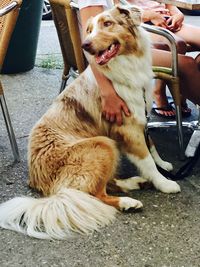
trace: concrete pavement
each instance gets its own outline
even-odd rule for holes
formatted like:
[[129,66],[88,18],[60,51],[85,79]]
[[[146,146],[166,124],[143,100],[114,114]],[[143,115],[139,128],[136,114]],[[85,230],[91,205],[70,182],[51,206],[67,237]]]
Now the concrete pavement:
[[[199,161],[190,176],[179,183],[182,189],[181,194],[167,195],[152,189],[133,192],[129,195],[142,201],[145,206],[141,212],[131,212],[119,214],[113,224],[88,237],[80,236],[70,238],[64,241],[38,240],[10,231],[0,229],[0,267],[38,267],[42,266],[49,267],[118,267],[199,267],[200,263],[200,207],[200,163]],[[53,22],[42,22],[37,54],[36,67],[29,72],[13,75],[3,75],[3,80],[7,102],[18,142],[21,159],[20,163],[13,165],[13,159],[1,112],[0,113],[0,203],[15,196],[24,195],[30,195],[34,196],[37,194],[29,189],[26,182],[28,174],[27,165],[27,141],[29,132],[32,127],[45,111],[56,96],[60,85],[62,70],[62,60]],[[179,160],[176,133],[174,129],[161,130],[152,131],[153,138],[162,157],[173,163],[176,171],[184,163]],[[125,177],[134,175],[135,171],[128,161],[123,160],[120,169],[120,176]],[[195,24],[200,23],[200,17],[191,17],[187,16],[186,20]],[[185,129],[185,145],[190,135],[189,131]]]

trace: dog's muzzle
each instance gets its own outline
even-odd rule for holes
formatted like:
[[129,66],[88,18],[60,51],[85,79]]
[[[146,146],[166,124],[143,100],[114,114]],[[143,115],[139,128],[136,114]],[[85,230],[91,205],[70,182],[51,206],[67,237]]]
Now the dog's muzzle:
[[117,55],[120,48],[120,46],[119,42],[115,42],[110,45],[109,47],[104,50],[99,51],[95,51],[95,49],[94,49],[91,41],[86,40],[82,45],[82,48],[86,51],[90,53],[92,55],[94,55],[96,63],[100,65],[104,65],[105,64]]
[[93,50],[92,42],[89,40],[85,40],[82,45],[82,48],[86,51],[92,55],[96,54],[95,53],[94,48]]

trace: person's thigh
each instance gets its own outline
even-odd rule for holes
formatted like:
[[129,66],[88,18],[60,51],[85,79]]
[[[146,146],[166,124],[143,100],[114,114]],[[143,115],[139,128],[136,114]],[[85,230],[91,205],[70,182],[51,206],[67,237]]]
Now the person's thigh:
[[191,25],[187,24],[183,24],[180,31],[179,31],[174,34],[179,37],[184,39],[186,43],[197,46],[200,50],[200,27],[198,27]]
[[[166,51],[158,49],[154,49],[153,47],[152,52],[152,65],[155,66],[171,67],[172,59],[172,55],[170,51]],[[179,72],[181,73],[185,73],[187,66],[190,62],[192,59],[192,64],[190,64],[190,67],[194,68],[194,59],[188,56],[183,55],[179,54],[178,54]]]
[[[166,37],[156,34],[151,33],[150,36],[153,44],[155,48],[165,50],[171,50],[171,46],[170,42]],[[181,54],[185,54],[187,50],[186,43],[184,39],[179,36],[178,36],[171,32],[171,33],[175,40],[177,47],[177,52]]]

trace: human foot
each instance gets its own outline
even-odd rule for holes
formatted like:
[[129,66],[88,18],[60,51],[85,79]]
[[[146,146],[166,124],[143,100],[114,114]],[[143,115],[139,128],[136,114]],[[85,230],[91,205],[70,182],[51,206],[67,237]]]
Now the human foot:
[[[181,103],[181,107],[182,117],[184,117],[185,118],[190,116],[191,115],[191,111],[193,111],[187,106],[189,105],[185,102],[183,103]],[[174,102],[170,102],[170,106],[171,104],[174,108],[175,110]]]
[[152,111],[155,115],[168,118],[175,118],[175,114],[176,115],[174,107],[171,106],[168,101],[168,97],[166,96],[165,89],[163,90],[158,89],[160,90],[154,90],[154,101],[155,101],[153,106]]
[[152,109],[152,113],[155,115],[162,117],[169,118],[175,118],[175,110],[172,105],[168,104],[166,105],[168,106],[158,107],[155,105],[157,104],[154,104]]
[[[171,101],[172,99],[173,98],[169,96],[165,96],[167,95],[161,91],[163,90],[156,92],[156,89],[154,92],[154,97],[155,101],[153,105],[152,112],[153,114],[161,117],[170,118],[175,118],[176,114],[175,105],[173,101]],[[182,117],[189,117],[191,114],[191,110],[188,106],[185,98],[183,99],[182,97],[181,103],[181,107]],[[199,65],[200,63],[200,53],[199,55]]]

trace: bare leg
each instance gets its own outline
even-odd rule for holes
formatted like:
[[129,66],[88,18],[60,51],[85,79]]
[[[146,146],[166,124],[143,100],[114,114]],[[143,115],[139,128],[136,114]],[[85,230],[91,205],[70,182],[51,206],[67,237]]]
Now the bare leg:
[[[161,80],[156,80],[155,82],[154,93],[153,91],[154,96],[154,98],[153,96],[157,108],[167,108],[169,104],[168,101],[166,94],[166,84]],[[175,116],[175,110],[166,110],[162,109],[160,110],[156,110],[156,112],[167,117]]]
[[[155,48],[158,49],[169,51],[170,51],[171,46],[169,41],[164,37],[160,35],[156,34],[151,34],[151,39],[153,43],[154,45],[155,43]],[[175,34],[171,33],[173,35],[176,42],[177,48],[177,52],[180,54],[185,54],[187,51],[187,41],[182,37]]]
[[[159,109],[163,107],[163,109],[159,110],[156,109],[156,113],[158,113],[162,115],[170,117],[175,116],[175,110],[170,108],[166,94],[166,84],[161,80],[156,80],[155,85],[154,94],[154,98],[156,105]],[[170,45],[166,38],[156,34],[152,34],[151,37],[154,43],[154,47],[157,49],[161,49],[163,50],[170,51]],[[185,41],[181,38],[172,33],[173,34],[176,41],[177,48],[177,52],[180,54],[185,54],[187,51],[187,46]],[[182,100],[182,106],[186,106],[186,100],[184,97]],[[164,110],[165,107],[169,107],[169,110]],[[188,111],[191,112],[191,110]],[[158,45],[161,44],[163,45]]]
[[185,42],[191,45],[191,46],[195,46],[195,48],[200,50],[200,37],[199,39],[200,33],[200,27],[195,26],[187,24],[183,24],[181,28],[178,32],[175,33],[175,35],[185,40]]
[[198,54],[195,59],[195,61],[198,66],[199,72],[200,70],[200,54]]
[[[190,57],[183,55],[178,55],[179,69],[180,82],[180,86],[181,92],[184,98],[186,98],[190,100],[195,104],[200,104],[200,90],[199,86],[200,76],[200,72],[197,65],[196,61],[191,57]],[[153,65],[170,67],[171,63],[171,54],[170,52],[156,49],[152,49],[153,63]]]

